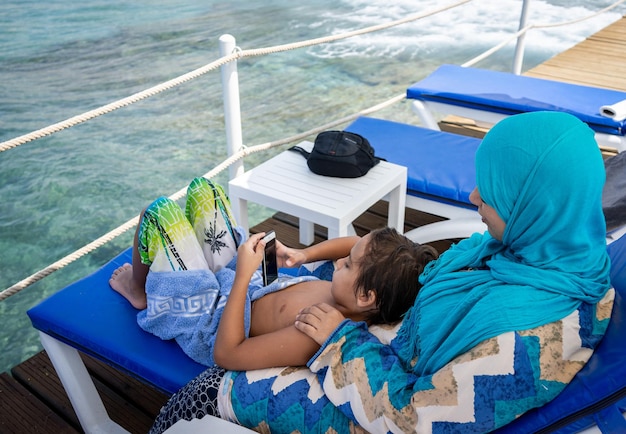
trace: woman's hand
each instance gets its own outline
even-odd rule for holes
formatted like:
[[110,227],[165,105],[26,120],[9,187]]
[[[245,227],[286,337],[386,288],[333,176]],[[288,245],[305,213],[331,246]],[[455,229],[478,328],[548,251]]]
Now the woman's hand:
[[245,277],[249,280],[254,273],[259,267],[262,261],[264,254],[265,243],[262,240],[266,233],[258,233],[253,235],[244,243],[239,246],[238,251],[238,255],[236,269],[236,273],[242,277]]
[[283,267],[291,268],[298,267],[303,264],[307,262],[305,254],[303,250],[291,248],[284,245],[277,240],[276,243],[276,250],[278,266]]
[[295,327],[299,330],[307,335],[321,346],[341,323],[345,320],[343,314],[333,307],[325,303],[319,303],[303,309],[296,315]]

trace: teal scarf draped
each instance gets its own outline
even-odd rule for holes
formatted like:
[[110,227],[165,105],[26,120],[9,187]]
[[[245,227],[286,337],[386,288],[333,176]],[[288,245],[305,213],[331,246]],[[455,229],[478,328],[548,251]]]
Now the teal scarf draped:
[[418,359],[413,371],[419,375],[428,375],[434,373],[454,358],[484,340],[509,331],[525,330],[562,319],[583,303],[597,303],[609,288],[609,261],[605,244],[605,223],[601,203],[605,175],[602,158],[591,129],[572,115],[554,112],[536,112],[509,117],[498,123],[485,137],[476,154],[477,187],[483,202],[494,208],[507,225],[501,242],[487,234],[476,234],[452,247],[426,269],[419,279],[423,286],[413,306],[407,314],[398,334],[403,345],[399,355],[406,361]]

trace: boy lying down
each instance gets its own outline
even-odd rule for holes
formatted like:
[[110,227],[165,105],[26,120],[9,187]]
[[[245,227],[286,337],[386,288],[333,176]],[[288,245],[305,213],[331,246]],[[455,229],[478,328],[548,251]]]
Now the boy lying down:
[[139,310],[138,323],[145,330],[165,339],[175,339],[188,356],[207,366],[217,365],[230,370],[250,370],[270,367],[305,365],[319,348],[318,344],[293,326],[296,316],[301,309],[322,302],[337,308],[346,318],[371,324],[396,323],[413,303],[420,286],[418,278],[427,263],[438,256],[433,247],[418,245],[389,227],[375,230],[361,238],[356,236],[333,239],[302,249],[291,249],[277,241],[277,261],[279,267],[299,267],[298,276],[281,275],[277,281],[264,287],[260,270],[265,244],[262,232],[246,239],[232,217],[229,201],[222,187],[204,178],[195,178],[189,186],[185,212],[171,199],[159,198],[143,211],[135,236],[132,265],[126,264],[114,271],[109,285]]

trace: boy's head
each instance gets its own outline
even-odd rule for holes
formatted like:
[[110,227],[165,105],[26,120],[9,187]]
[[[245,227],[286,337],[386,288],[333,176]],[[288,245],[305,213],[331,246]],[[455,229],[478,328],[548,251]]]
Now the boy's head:
[[359,262],[359,271],[354,286],[357,293],[366,293],[373,290],[376,298],[376,309],[372,310],[367,321],[373,324],[394,323],[401,319],[404,314],[413,304],[421,285],[417,279],[428,262],[437,259],[438,253],[432,246],[416,244],[392,228],[383,228],[372,231],[369,235],[369,242],[365,248],[364,254]]

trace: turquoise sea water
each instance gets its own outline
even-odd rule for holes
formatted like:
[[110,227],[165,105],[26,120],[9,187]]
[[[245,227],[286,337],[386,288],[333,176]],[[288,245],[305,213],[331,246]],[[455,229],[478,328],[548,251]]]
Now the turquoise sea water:
[[[64,1],[4,0],[0,6],[0,141],[7,140],[122,98],[193,70],[219,57],[217,41],[221,34],[231,33],[243,49],[282,44],[364,27],[442,5],[439,0],[402,0],[390,3],[384,0],[222,1],[165,0],[160,2],[109,0]],[[90,122],[0,154],[0,290],[5,289],[127,221],[154,197],[173,193],[223,160],[226,154],[219,72],[215,72],[159,95]],[[239,62],[244,144],[253,145],[292,135],[398,95],[441,63],[463,63],[493,45],[517,27],[520,0],[476,0],[462,8],[398,28],[331,44]],[[24,311],[41,299],[94,270],[131,243],[130,232],[0,304],[0,373],[42,349]],[[618,11],[568,29],[537,30],[529,36],[525,70],[550,57],[619,18],[626,10],[622,5]],[[529,20],[538,23],[558,22],[580,17],[608,5],[610,1],[533,0]],[[478,66],[509,71],[512,48]],[[380,115],[403,121],[413,116],[403,104]],[[270,211],[256,208],[253,219],[263,219]],[[252,166],[265,156],[254,156],[247,164]],[[226,182],[226,172],[217,179]]]

